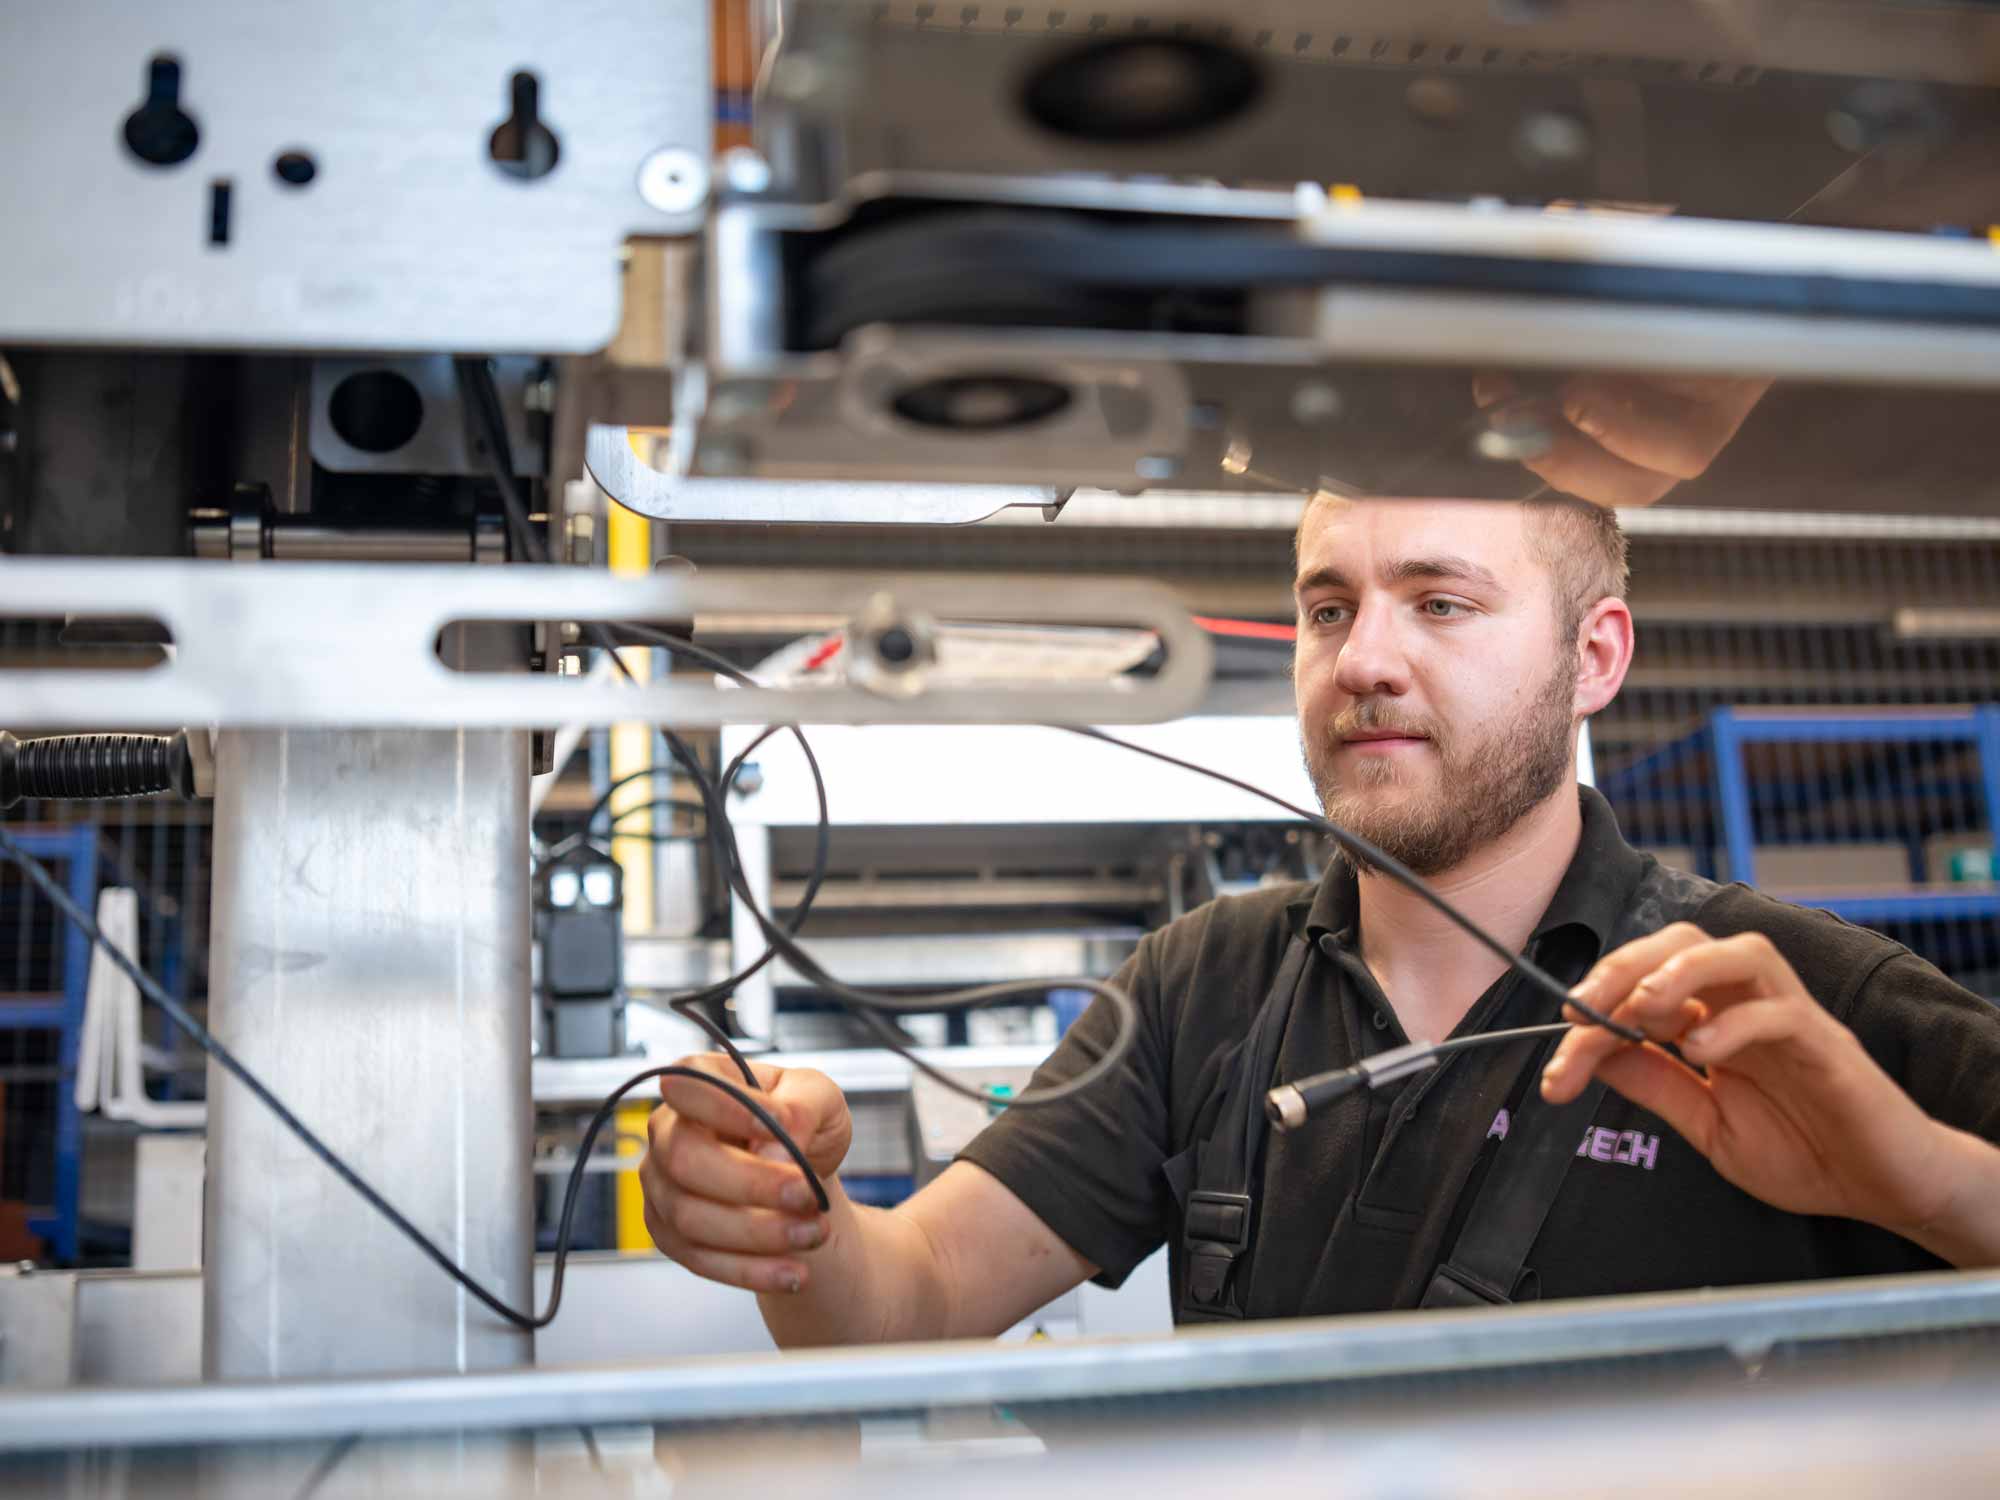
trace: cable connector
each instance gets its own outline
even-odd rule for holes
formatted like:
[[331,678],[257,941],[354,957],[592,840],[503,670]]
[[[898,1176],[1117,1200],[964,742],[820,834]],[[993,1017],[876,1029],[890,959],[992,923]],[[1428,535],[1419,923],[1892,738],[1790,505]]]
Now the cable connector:
[[1332,1101],[1360,1088],[1372,1089],[1435,1066],[1439,1056],[1438,1044],[1419,1042],[1385,1051],[1354,1066],[1319,1074],[1269,1090],[1265,1099],[1265,1114],[1270,1123],[1282,1133],[1298,1128],[1312,1115]]

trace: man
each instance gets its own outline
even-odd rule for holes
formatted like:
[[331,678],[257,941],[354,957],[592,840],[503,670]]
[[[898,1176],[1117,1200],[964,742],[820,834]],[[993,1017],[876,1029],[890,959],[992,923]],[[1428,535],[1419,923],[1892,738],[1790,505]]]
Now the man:
[[[1164,1240],[1171,1246],[1177,1317],[1282,1316],[1731,1284],[2000,1260],[2000,1017],[1890,940],[1822,915],[1668,871],[1624,845],[1604,801],[1575,782],[1577,727],[1615,696],[1632,658],[1623,540],[1609,512],[1572,502],[1321,501],[1309,506],[1298,533],[1296,695],[1307,762],[1328,814],[1400,858],[1496,937],[1708,1073],[1593,1027],[1570,1032],[1553,1056],[1534,1042],[1468,1049],[1392,1088],[1351,1095],[1285,1135],[1230,1124],[1269,1086],[1354,1063],[1402,1043],[1556,1020],[1556,1005],[1386,875],[1341,864],[1319,884],[1220,900],[1147,937],[1115,980],[1140,1008],[1138,1044],[1114,1077],[1055,1106],[1009,1110],[934,1183],[894,1211],[853,1206],[833,1179],[852,1129],[844,1101],[820,1074],[761,1067],[771,1102],[827,1183],[834,1207],[819,1217],[798,1169],[719,1091],[670,1080],[642,1171],[650,1228],[661,1249],[698,1273],[753,1290],[780,1345],[994,1334],[1091,1275],[1114,1284]],[[1491,1239],[1480,1193],[1490,1178],[1509,1203],[1544,1194],[1516,1261],[1482,1277],[1460,1264]],[[1071,1077],[1103,1052],[1115,1019],[1100,1005],[1076,1024],[1035,1082]],[[1524,1163],[1554,1159],[1563,1170],[1541,1189],[1521,1186]]]

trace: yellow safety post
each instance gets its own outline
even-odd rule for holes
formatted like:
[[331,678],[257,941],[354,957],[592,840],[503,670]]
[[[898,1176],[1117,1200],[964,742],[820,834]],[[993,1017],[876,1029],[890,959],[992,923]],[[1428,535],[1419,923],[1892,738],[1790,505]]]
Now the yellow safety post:
[[[657,822],[651,812],[635,812],[616,824],[622,835],[611,839],[611,851],[623,874],[624,930],[628,935],[650,932],[654,910],[654,845],[647,837]],[[607,504],[608,559],[614,575],[643,576],[651,570],[650,524],[646,518],[614,502]],[[621,1142],[617,1154],[623,1162],[616,1183],[616,1246],[621,1251],[643,1251],[652,1248],[643,1220],[643,1201],[636,1169],[639,1154]],[[653,766],[654,726],[644,723],[624,723],[611,727],[609,765],[612,781]],[[642,807],[654,798],[652,778],[643,776],[615,792],[610,803],[611,814]],[[651,1105],[639,1103],[621,1107],[615,1118],[620,1138],[634,1134],[643,1142]],[[643,681],[651,675],[652,653],[648,648],[627,648],[619,654],[634,676]]]
[[[647,1137],[647,1123],[654,1104],[641,1102],[621,1106],[614,1117],[618,1138],[616,1153],[621,1163],[616,1179],[615,1203],[616,1219],[616,1247],[620,1252],[647,1251],[654,1248],[645,1227],[643,1196],[637,1168]],[[637,1145],[628,1145],[628,1138],[636,1138]]]

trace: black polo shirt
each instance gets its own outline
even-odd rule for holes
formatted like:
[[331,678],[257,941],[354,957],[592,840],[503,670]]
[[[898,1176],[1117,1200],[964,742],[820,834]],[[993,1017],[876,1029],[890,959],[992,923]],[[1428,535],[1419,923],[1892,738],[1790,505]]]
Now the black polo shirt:
[[[1114,1286],[1164,1241],[1179,1241],[1181,1213],[1163,1167],[1212,1133],[1225,1058],[1247,1033],[1290,943],[1331,935],[1352,950],[1358,913],[1356,876],[1339,865],[1316,887],[1301,883],[1215,901],[1145,938],[1115,979],[1139,1007],[1140,1033],[1126,1066],[1095,1088],[1050,1106],[1007,1111],[961,1153],[1007,1186]],[[1450,1247],[1533,1073],[1508,1047],[1466,1049],[1391,1091],[1352,1093],[1292,1132],[1267,1139],[1246,1305],[1250,1316],[1308,1315],[1414,1307]],[[1931,1116],[2000,1142],[2000,1013],[1896,942],[1826,914],[1666,871],[1625,844],[1602,797],[1582,789],[1583,838],[1528,950],[1566,984],[1581,978],[1615,932],[1687,918],[1713,935],[1765,932],[1824,1004]],[[1936,1268],[1942,1263],[1911,1242],[1855,1221],[1790,1215],[1735,1189],[1659,1118],[1607,1091],[1532,1250],[1516,1300],[1652,1291]],[[1330,963],[1316,952],[1306,969],[1271,1084],[1341,1067],[1408,1039],[1363,967]],[[1507,974],[1475,1002],[1453,1035],[1556,1020],[1556,1003]],[[1104,1052],[1116,1018],[1100,1001],[1071,1028],[1032,1086],[1069,1079]]]

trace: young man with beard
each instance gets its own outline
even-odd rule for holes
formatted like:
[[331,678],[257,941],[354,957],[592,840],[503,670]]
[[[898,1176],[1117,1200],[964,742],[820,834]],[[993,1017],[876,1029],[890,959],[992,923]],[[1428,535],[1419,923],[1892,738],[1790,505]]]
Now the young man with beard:
[[[936,1182],[893,1211],[854,1206],[833,1177],[852,1133],[845,1101],[822,1074],[761,1066],[771,1103],[826,1181],[834,1207],[820,1217],[797,1169],[718,1091],[670,1080],[642,1170],[650,1229],[662,1250],[698,1273],[753,1290],[780,1345],[994,1334],[1089,1276],[1113,1284],[1166,1241],[1178,1319],[1287,1316],[1775,1281],[2000,1261],[2000,1017],[1900,945],[1827,916],[1667,870],[1626,846],[1603,799],[1576,783],[1577,727],[1615,696],[1633,655],[1623,539],[1610,512],[1575,502],[1337,501],[1311,504],[1298,532],[1296,697],[1306,760],[1327,814],[1411,867],[1510,949],[1526,952],[1585,999],[1680,1053],[1579,1026],[1553,1054],[1538,1040],[1466,1050],[1394,1086],[1351,1094],[1284,1135],[1265,1131],[1256,1105],[1270,1086],[1356,1063],[1403,1043],[1556,1021],[1556,1004],[1397,882],[1341,862],[1320,882],[1218,900],[1146,938],[1115,980],[1140,1010],[1138,1043],[1113,1077],[1056,1105],[1004,1113]],[[1104,1052],[1116,1018],[1099,1004],[1073,1027],[1032,1086],[1071,1078]],[[1536,1211],[1507,1228],[1507,1204]]]

